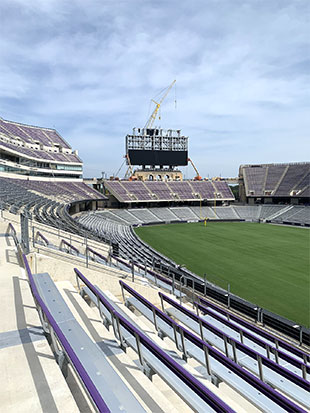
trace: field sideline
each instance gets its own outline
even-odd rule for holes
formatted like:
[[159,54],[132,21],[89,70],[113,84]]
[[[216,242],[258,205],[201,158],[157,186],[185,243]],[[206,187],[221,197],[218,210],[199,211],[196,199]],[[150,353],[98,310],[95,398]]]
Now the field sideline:
[[229,281],[231,287],[231,292],[250,301],[307,327],[310,325],[309,240],[309,229],[252,223],[240,223],[208,222],[206,228],[202,223],[174,224],[146,227],[140,227],[135,229],[138,236],[150,245],[179,264],[185,264],[188,269],[201,276],[206,272],[208,280],[226,288]]

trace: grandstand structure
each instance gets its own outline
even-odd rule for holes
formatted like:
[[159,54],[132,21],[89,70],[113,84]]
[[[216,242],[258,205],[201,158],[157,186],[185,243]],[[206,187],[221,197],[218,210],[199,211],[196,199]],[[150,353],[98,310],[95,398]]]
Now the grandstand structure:
[[[219,181],[152,181],[114,180],[104,182],[107,198],[84,183],[81,178],[83,162],[55,130],[19,124],[0,119],[0,268],[1,277],[0,324],[0,405],[2,411],[139,412],[301,412],[310,412],[310,330],[244,300],[192,273],[151,248],[136,236],[132,226],[176,222],[190,222],[204,220],[255,221],[309,225],[309,207],[304,205],[237,205],[227,183]],[[105,208],[114,202],[118,208]]]
[[304,162],[302,163],[268,164],[250,165],[241,165],[239,169],[239,192],[241,201],[251,204],[260,203],[281,203],[304,204],[309,204],[310,200],[310,162]]
[[140,181],[118,180],[104,180],[105,194],[110,195],[109,201],[108,205],[115,206],[139,206],[143,205],[148,206],[160,206],[176,204],[200,204],[215,203],[220,205],[234,201],[235,199],[230,188],[226,182],[216,181],[191,181],[187,180],[181,181]]
[[78,178],[82,177],[83,164],[78,155],[78,151],[73,151],[69,144],[63,139],[55,129],[45,128],[13,122],[0,118],[0,171],[14,173],[20,175],[43,177]]
[[53,205],[58,211],[69,202],[73,201],[75,210],[96,209],[104,203],[105,197],[84,183],[82,178],[83,168],[83,162],[79,157],[77,151],[73,151],[69,144],[65,141],[55,129],[45,128],[8,121],[0,118],[0,184],[2,208],[8,208],[14,212],[37,213],[41,209],[47,212]]

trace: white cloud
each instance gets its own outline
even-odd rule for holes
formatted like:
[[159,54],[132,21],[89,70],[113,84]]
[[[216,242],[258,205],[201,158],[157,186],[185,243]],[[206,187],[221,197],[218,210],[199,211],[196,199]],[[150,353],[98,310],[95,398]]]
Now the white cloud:
[[21,0],[5,0],[0,3],[0,13],[5,17],[0,28],[0,117],[50,127],[56,126],[60,132],[80,153],[85,162],[85,175],[115,172],[115,165],[121,164],[124,151],[124,136],[135,126],[143,125],[146,121],[150,98],[176,78],[177,111],[174,107],[174,90],[170,93],[162,108],[162,126],[180,128],[190,137],[190,153],[202,175],[237,174],[240,163],[261,162],[302,161],[308,148],[310,123],[309,119],[309,26],[310,5],[307,0],[295,2],[285,1],[208,0],[159,2],[143,1],[72,1],[54,0],[25,2]]

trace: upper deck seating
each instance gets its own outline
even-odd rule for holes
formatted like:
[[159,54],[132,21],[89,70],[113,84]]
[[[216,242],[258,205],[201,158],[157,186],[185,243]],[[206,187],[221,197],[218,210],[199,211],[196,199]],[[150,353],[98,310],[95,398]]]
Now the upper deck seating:
[[217,191],[217,194],[220,193],[221,197],[225,199],[234,199],[234,196],[230,188],[226,182],[220,181],[216,181],[215,180],[214,185]]
[[168,187],[169,186],[171,193],[172,193],[176,194],[179,199],[196,199],[193,195],[193,191],[190,185],[187,181],[180,182],[176,181],[170,181],[172,182],[167,182]]
[[146,202],[189,200],[212,199],[216,198],[221,199],[233,200],[235,198],[226,182],[194,181],[169,181],[165,182],[161,181],[124,181],[105,181],[106,188],[121,202],[135,202],[148,201]]
[[190,182],[190,184],[193,189],[193,192],[198,194],[198,199],[214,199],[216,190],[211,181],[194,181]]
[[132,198],[139,200],[149,200],[153,197],[152,196],[147,187],[148,186],[145,186],[143,182],[139,181],[134,181],[136,182],[130,181],[124,181],[123,180],[122,185],[126,190],[129,193],[135,197]]
[[303,189],[307,184],[310,185],[309,178],[309,174],[310,164],[291,164],[288,168],[275,193],[275,196],[290,196],[293,189],[298,185],[300,181],[303,181],[303,177],[306,180],[308,176],[308,183],[304,182],[303,187],[298,189]]
[[24,141],[28,143],[34,143],[38,142],[44,145],[48,146],[59,145],[65,148],[70,149],[70,147],[66,141],[59,135],[55,129],[43,128],[35,126],[23,124],[15,122],[5,120],[0,117],[0,132],[9,136],[18,137]]
[[169,200],[173,199],[171,191],[169,187],[166,183],[167,182],[150,182],[152,181],[145,183],[147,186],[150,192],[155,195],[155,198],[151,198],[154,200]]
[[246,168],[244,168],[244,175],[247,185],[247,187],[248,191],[254,195],[258,196],[262,196],[263,194],[263,189],[264,181],[267,169],[267,167],[263,165],[254,165]]
[[310,182],[309,178],[310,174],[310,163],[298,163],[288,164],[273,164],[251,165],[241,165],[240,169],[240,173],[244,180],[246,196],[251,196],[260,197],[264,196],[281,197],[307,197],[307,190],[310,186]]
[[82,161],[63,138],[53,129],[44,128],[8,121],[0,118],[0,147],[11,154],[17,156],[29,158],[39,161],[39,160],[67,163],[82,163]]

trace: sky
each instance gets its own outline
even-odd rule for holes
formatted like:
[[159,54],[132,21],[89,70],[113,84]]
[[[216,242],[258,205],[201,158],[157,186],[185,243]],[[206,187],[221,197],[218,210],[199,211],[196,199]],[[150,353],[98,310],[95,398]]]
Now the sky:
[[[77,150],[84,163],[84,177],[91,177],[115,174],[121,166],[125,152],[125,136],[135,127],[143,127],[154,107],[150,102],[176,78],[176,84],[162,104],[161,117],[155,124],[166,129],[181,129],[183,134],[189,137],[189,154],[202,176],[237,176],[240,164],[295,162],[308,161],[310,152],[310,0],[103,0],[0,0],[0,117],[22,123],[54,128]],[[192,166],[183,168],[184,175],[191,179],[195,174]],[[127,170],[123,167],[118,175],[123,176]]]

